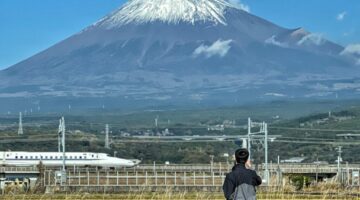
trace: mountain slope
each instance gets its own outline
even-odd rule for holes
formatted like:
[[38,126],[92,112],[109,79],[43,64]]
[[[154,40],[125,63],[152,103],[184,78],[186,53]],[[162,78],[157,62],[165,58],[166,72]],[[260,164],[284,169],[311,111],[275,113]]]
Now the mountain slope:
[[[30,58],[0,72],[1,84],[0,93],[1,97],[18,96],[47,97],[117,97],[133,100],[142,100],[153,99],[161,102],[196,101],[238,101],[274,97],[299,97],[331,95],[338,91],[335,85],[343,82],[357,84],[353,79],[359,76],[358,68],[351,59],[340,55],[344,48],[325,39],[321,35],[310,33],[303,29],[286,29],[246,12],[223,0],[134,0],[77,34]],[[351,90],[359,89],[353,86]]]

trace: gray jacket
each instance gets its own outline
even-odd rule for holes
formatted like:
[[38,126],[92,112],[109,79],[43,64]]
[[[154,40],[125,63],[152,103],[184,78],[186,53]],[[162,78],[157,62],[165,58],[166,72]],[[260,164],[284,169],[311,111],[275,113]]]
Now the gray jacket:
[[257,175],[255,171],[246,168],[244,164],[238,164],[233,167],[233,168],[231,173],[227,174],[223,185],[223,189],[224,195],[227,200],[255,200],[256,198],[256,191],[255,186],[259,186],[262,182],[261,178]]

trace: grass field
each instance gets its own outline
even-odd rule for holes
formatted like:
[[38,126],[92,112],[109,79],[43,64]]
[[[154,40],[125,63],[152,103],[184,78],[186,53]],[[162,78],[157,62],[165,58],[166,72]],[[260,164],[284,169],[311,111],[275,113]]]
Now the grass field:
[[[174,199],[178,200],[182,199],[187,200],[219,200],[224,199],[223,193],[217,190],[219,192],[213,192],[197,190],[192,192],[188,191],[179,191],[174,188],[170,187],[164,190],[155,192],[151,192],[145,188],[127,192],[115,193],[107,193],[69,192],[64,192],[44,194],[45,191],[54,191],[52,190],[45,190],[45,188],[34,189],[33,191],[37,191],[41,193],[29,193],[25,194],[24,191],[15,186],[11,188],[7,188],[5,195],[0,195],[0,200],[33,200],[37,199],[48,200],[56,199],[63,200],[76,200],[80,199],[91,200],[100,199],[107,200],[114,199],[145,200],[149,199],[154,200],[161,200]],[[358,186],[346,187],[335,182],[330,182],[326,183],[320,183],[303,188],[297,191],[296,187],[288,184],[281,187],[257,187],[257,200],[294,200],[299,199],[322,200],[328,199],[335,200],[360,200],[360,187]]]

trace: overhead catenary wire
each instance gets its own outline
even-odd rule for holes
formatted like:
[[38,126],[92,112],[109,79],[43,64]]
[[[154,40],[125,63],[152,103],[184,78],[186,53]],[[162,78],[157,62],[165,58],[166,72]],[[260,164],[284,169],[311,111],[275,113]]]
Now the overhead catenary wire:
[[[185,135],[183,139],[172,140],[150,139],[145,140],[141,139],[130,138],[132,137],[117,139],[116,138],[112,139],[114,144],[121,143],[205,143],[214,143],[227,142],[227,143],[236,141],[236,139],[225,140],[207,139],[197,139],[187,140]],[[301,139],[293,137],[288,137],[282,138],[274,140],[272,140],[270,144],[273,143],[278,143],[301,144],[325,145],[342,145],[346,146],[353,145],[360,145],[360,141],[345,141],[333,140],[325,139],[311,138],[306,139],[306,138]],[[18,138],[6,139],[0,140],[0,144],[12,143],[16,142],[20,143],[35,142],[47,142],[56,141],[56,138],[50,137],[52,138],[47,138],[41,137],[43,138]],[[69,141],[76,141],[103,142],[100,138],[89,137],[87,138],[69,138]]]
[[280,127],[272,126],[274,127],[269,127],[269,129],[275,129],[284,130],[288,130],[305,131],[311,131],[328,132],[360,132],[360,130],[352,129],[324,129],[308,128],[300,128],[284,127]]
[[[360,130],[356,129],[332,129],[310,128],[305,128],[291,127],[273,126],[269,126],[268,129],[286,130],[303,131],[308,131],[329,132],[360,132]],[[182,125],[180,122],[180,126],[159,123],[158,122],[159,128],[187,129],[205,129],[209,127],[207,126],[181,126]],[[109,123],[93,122],[71,122],[67,123],[70,126],[75,126],[79,125],[86,126],[98,126],[96,125],[103,127],[103,125]],[[59,121],[55,120],[53,121],[47,121],[39,123],[35,122],[33,123],[29,122],[27,123],[23,123],[23,126],[35,126],[48,125],[52,125],[56,126],[58,122]],[[246,129],[246,126],[236,126],[234,127],[223,127],[226,129]],[[111,123],[112,127],[123,127],[126,125],[123,123]],[[138,127],[134,127],[132,128],[145,129],[150,129],[154,128],[153,126],[149,125],[149,126]],[[16,126],[17,124],[15,120],[13,123],[2,124],[2,126]]]

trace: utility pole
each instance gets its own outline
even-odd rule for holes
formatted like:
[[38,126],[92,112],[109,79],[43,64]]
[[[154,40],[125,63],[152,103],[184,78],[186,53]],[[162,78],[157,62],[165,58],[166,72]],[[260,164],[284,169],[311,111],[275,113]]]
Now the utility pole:
[[158,115],[155,119],[155,127],[157,130],[158,126],[158,121],[159,117]]
[[210,155],[210,160],[211,158],[210,162],[211,166],[211,172],[213,175],[213,169],[214,165],[213,167],[214,163],[214,155]]
[[19,115],[19,124],[18,131],[18,135],[23,135],[23,131],[22,116],[22,112],[20,112]]
[[109,138],[109,124],[106,124],[105,131],[105,148],[110,149]]
[[60,179],[60,184],[62,185],[66,184],[67,177],[66,170],[66,162],[65,143],[65,121],[63,116],[59,121],[59,125],[58,136],[60,142],[58,148],[60,154],[61,150],[61,145],[62,147],[62,167],[61,171],[59,171],[55,172],[57,177],[61,178]]
[[63,116],[61,119],[62,124],[61,122],[62,130],[61,128],[62,132],[62,142],[63,158],[63,172],[66,172],[66,165],[65,161],[66,163],[65,159],[66,161],[65,145],[65,121]]
[[251,154],[251,120],[252,119],[248,118],[248,141],[247,145],[249,153],[249,159],[251,162],[251,157],[252,159]]
[[280,157],[278,154],[277,159],[277,186],[281,186],[282,184],[281,185],[282,179],[281,171],[280,164]]
[[58,136],[58,151],[60,154],[61,150],[62,136],[62,130],[63,132],[62,127],[62,119],[59,120]]
[[341,176],[340,178],[341,172],[340,166],[342,158],[341,157],[342,150],[342,146],[339,146],[338,149],[338,157],[337,161],[338,175],[338,179],[340,182],[341,178],[340,180]]
[[265,150],[265,173],[266,185],[269,185],[269,177],[268,160],[268,130],[267,123],[263,122],[263,128],[265,136],[265,142],[264,140]]
[[153,135],[157,135],[159,131],[158,130],[158,123],[159,117],[158,114],[154,120],[155,122],[155,134]]
[[339,146],[338,149],[338,155],[340,159],[339,160],[341,163],[342,159],[342,146]]
[[[247,137],[248,143],[247,145],[249,153],[249,160],[251,160],[251,143],[253,136],[251,135],[260,134],[264,134],[264,135],[260,137],[263,138],[264,144],[264,154],[265,160],[264,165],[264,179],[267,186],[269,183],[270,175],[268,165],[268,124],[264,122],[259,123],[257,122],[252,122],[250,118],[248,118],[248,135]],[[252,132],[251,128],[254,126],[254,127],[258,127],[261,129],[257,132]]]

